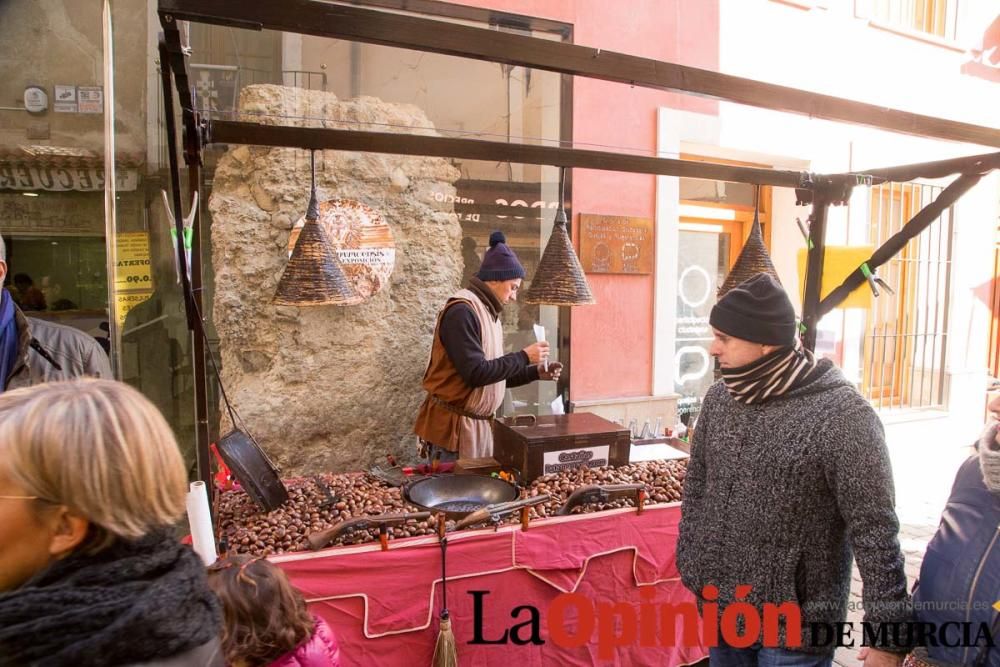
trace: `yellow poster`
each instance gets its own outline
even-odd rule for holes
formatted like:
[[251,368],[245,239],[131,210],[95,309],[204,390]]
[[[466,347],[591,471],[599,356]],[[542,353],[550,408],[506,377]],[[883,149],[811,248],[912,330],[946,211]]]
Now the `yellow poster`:
[[144,232],[129,232],[117,234],[117,260],[115,276],[115,314],[119,326],[123,326],[126,315],[132,308],[149,298],[153,291],[153,286],[148,234]]
[[152,279],[149,242],[149,238],[147,232],[131,232],[117,234],[117,257],[115,289],[119,291],[152,290]]
[[133,308],[146,300],[152,295],[152,291],[142,291],[144,292],[120,293],[116,294],[115,300],[117,321],[119,327],[124,327],[124,322],[129,311]]
[[[824,258],[824,268],[821,283],[821,300],[842,283],[844,279],[870,257],[874,250],[874,246],[827,246]],[[837,308],[859,308],[866,309],[870,308],[873,295],[867,281],[858,288],[851,292],[842,304]],[[800,282],[800,299],[804,297],[806,267],[807,261],[807,250],[803,248],[798,251],[798,266]]]

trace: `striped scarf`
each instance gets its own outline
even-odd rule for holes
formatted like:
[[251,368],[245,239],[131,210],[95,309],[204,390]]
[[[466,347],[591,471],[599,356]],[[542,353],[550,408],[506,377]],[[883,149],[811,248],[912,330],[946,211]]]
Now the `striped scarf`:
[[729,369],[721,369],[722,378],[730,395],[738,402],[749,405],[761,403],[769,399],[783,394],[794,388],[803,386],[815,379],[818,363],[813,353],[803,347],[797,339],[795,344],[778,349],[754,362],[741,367]]

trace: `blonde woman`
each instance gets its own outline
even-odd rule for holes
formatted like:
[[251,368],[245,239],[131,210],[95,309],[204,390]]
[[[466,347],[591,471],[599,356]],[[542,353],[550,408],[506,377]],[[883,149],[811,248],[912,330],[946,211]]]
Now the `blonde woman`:
[[223,662],[218,639],[222,618],[217,599],[208,588],[203,565],[191,549],[178,543],[172,527],[185,511],[186,476],[183,461],[169,427],[154,406],[130,386],[108,380],[79,380],[44,384],[0,394],[0,662],[5,665],[111,665],[214,666]]

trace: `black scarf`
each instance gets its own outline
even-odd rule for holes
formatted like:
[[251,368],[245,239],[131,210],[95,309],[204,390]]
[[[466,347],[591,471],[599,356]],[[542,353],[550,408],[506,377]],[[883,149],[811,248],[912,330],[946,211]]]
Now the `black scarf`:
[[722,378],[730,395],[738,402],[749,405],[758,404],[787,392],[793,389],[807,385],[819,376],[823,370],[812,352],[802,347],[797,339],[795,344],[778,349],[754,362],[741,367],[729,369],[725,368],[721,369]]
[[0,662],[4,665],[87,666],[113,666],[173,657],[207,643],[220,633],[221,617],[219,602],[207,585],[205,569],[198,555],[163,530],[132,542],[120,540],[95,555],[73,555],[55,562],[16,590],[0,594]]
[[494,318],[498,318],[503,309],[503,305],[487,284],[474,276],[469,281],[468,289],[477,295],[483,302]]

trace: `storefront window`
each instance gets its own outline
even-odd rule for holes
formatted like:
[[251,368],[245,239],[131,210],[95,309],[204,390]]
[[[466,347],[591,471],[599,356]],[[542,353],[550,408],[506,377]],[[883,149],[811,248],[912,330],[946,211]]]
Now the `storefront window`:
[[[402,49],[270,31],[253,32],[202,24],[190,24],[191,72],[199,109],[216,118],[232,118],[242,89],[253,84],[269,83],[326,92],[343,101],[371,97],[385,103],[413,105],[426,116],[438,132],[449,136],[555,144],[570,137],[570,100],[564,80],[559,74]],[[428,191],[418,193],[436,206],[452,207],[461,225],[462,286],[478,268],[492,231],[502,230],[531,277],[550,233],[555,209],[558,173],[553,167],[465,160],[452,160],[461,173],[452,192]],[[535,341],[534,323],[544,324],[556,360],[568,340],[561,332],[558,308],[516,303],[504,310],[505,351],[519,350]],[[568,385],[568,368],[560,384],[538,383],[508,391],[503,411],[547,414]],[[505,23],[493,14],[493,28],[557,40],[569,37],[569,26],[548,21]],[[384,122],[368,122],[361,111],[355,117],[338,119],[345,128],[372,131],[391,131]],[[258,122],[297,125],[310,118],[260,118]],[[208,172],[226,147],[208,148]],[[483,21],[438,17],[481,27],[488,20],[484,11]],[[303,168],[308,159],[304,151],[296,163]]]
[[[104,174],[102,1],[87,1],[52,3],[42,8],[31,2],[9,2],[0,4],[0,38],[7,52],[32,67],[10,69],[9,76],[0,77],[0,93],[8,106],[0,107],[0,231],[6,244],[8,269],[4,286],[27,315],[74,327],[91,335],[110,352],[104,184]],[[130,170],[123,170],[121,186],[123,209],[136,209],[137,165],[129,163]],[[73,25],[73,38],[50,27],[57,24]]]
[[[5,99],[30,99],[30,108],[0,109],[0,230],[8,248],[8,287],[32,315],[56,320],[90,333],[107,348],[118,376],[151,398],[172,425],[192,464],[195,426],[192,344],[176,270],[171,216],[162,199],[171,189],[164,130],[165,122],[157,46],[159,28],[155,2],[106,3],[100,0],[64,0],[39,8],[27,1],[0,4],[0,38],[24,62],[37,63],[30,71],[0,81]],[[391,105],[415,105],[443,135],[555,144],[571,137],[569,81],[558,74],[391,48],[268,31],[257,32],[202,24],[181,25],[192,51],[186,65],[198,108],[210,118],[231,118],[242,90],[251,85],[268,84],[332,93],[342,100],[376,97]],[[531,277],[551,230],[559,174],[554,168],[502,163],[452,160],[459,176],[445,192],[421,191],[413,196],[454,198],[445,204],[458,220],[461,274],[455,288],[476,269],[493,230],[503,231]],[[213,329],[215,273],[231,259],[215,256],[210,205],[218,160],[234,146],[207,145],[199,181],[192,184],[186,164],[181,160],[182,214],[187,216],[195,189],[200,197],[201,233],[203,281],[199,293],[213,351],[219,346]],[[520,349],[534,341],[533,324],[543,323],[556,360],[565,355],[569,343],[557,309],[517,303],[504,312],[506,350]],[[442,18],[557,40],[570,38],[569,25],[464,8],[461,18]],[[556,397],[567,398],[568,368],[560,384],[540,383],[507,392],[504,411],[547,413]],[[113,46],[114,89],[105,88],[103,41],[106,30]],[[106,188],[104,158],[108,146],[114,146],[115,184]],[[309,154],[299,150],[295,171],[305,175]],[[359,118],[350,119],[352,129],[384,130]],[[219,423],[214,398],[209,419],[214,435]],[[114,100],[112,120],[105,118],[105,95]],[[107,29],[101,18],[106,5],[113,12]],[[50,29],[55,24],[73,26],[72,40],[66,31]],[[257,351],[238,362],[254,367]],[[208,365],[208,387],[215,387],[214,373]],[[430,10],[448,12],[447,5],[433,5]]]

